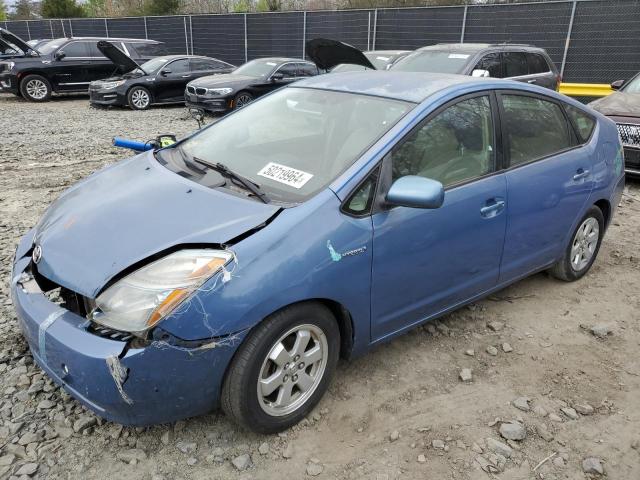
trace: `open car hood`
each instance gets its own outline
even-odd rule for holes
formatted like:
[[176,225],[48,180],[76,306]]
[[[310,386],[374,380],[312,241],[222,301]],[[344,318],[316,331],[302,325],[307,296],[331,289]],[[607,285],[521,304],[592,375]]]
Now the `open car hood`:
[[317,66],[321,69],[328,70],[339,64],[353,64],[358,65],[375,70],[375,67],[360,50],[353,46],[339,41],[321,38],[317,38],[311,40],[306,43],[306,53]]
[[0,41],[3,41],[3,43],[8,43],[10,47],[16,46],[22,51],[24,55],[38,55],[38,53],[30,46],[20,38],[13,34],[9,31],[3,28],[0,28]]
[[221,245],[264,223],[280,210],[279,206],[238,197],[226,192],[200,186],[163,167],[155,159],[151,151],[117,163],[90,176],[63,193],[49,208],[36,227],[34,242],[43,249],[37,270],[47,278],[58,284],[93,299],[107,282],[128,268],[174,247],[182,245]]
[[137,69],[144,71],[137,62],[123,52],[110,42],[102,40],[97,42],[97,48],[118,67],[119,71],[124,74]]

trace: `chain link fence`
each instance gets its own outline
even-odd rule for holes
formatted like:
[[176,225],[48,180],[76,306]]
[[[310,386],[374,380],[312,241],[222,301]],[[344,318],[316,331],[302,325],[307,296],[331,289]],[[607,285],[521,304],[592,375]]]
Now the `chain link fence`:
[[164,42],[171,53],[189,53],[212,56],[237,65],[254,58],[269,56],[305,57],[305,40],[318,37],[332,38],[352,44],[361,49],[412,49],[441,42],[526,43],[545,48],[568,82],[608,83],[618,79],[628,79],[640,69],[640,0],[560,0],[547,2],[439,7],[393,8],[362,10],[185,15],[173,16],[91,19],[61,19],[0,22],[5,28],[26,39],[90,36],[148,38]]

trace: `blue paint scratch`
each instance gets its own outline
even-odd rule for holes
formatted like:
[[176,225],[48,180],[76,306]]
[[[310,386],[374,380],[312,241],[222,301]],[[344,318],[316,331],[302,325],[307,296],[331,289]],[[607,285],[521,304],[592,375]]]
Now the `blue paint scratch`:
[[331,257],[334,262],[338,262],[342,259],[342,255],[335,251],[334,247],[332,245],[330,240],[327,240],[327,247],[330,253]]

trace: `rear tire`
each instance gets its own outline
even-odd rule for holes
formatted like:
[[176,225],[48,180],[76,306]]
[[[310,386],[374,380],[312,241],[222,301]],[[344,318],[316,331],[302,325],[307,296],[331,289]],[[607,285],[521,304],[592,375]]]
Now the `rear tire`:
[[317,303],[304,303],[290,306],[269,316],[250,333],[236,353],[225,376],[221,394],[221,405],[224,412],[237,423],[252,431],[267,434],[279,432],[299,422],[313,409],[327,389],[338,360],[340,345],[340,332],[334,316],[325,306]]
[[20,82],[20,92],[23,97],[29,101],[34,102],[44,102],[49,100],[51,96],[52,90],[50,82],[43,76],[32,74],[33,75],[28,75]]
[[592,206],[586,213],[579,223],[571,238],[571,240],[564,253],[562,259],[549,269],[550,274],[556,278],[565,281],[574,281],[579,279],[589,271],[597,256],[605,230],[605,226],[604,217],[601,210],[597,206]]
[[149,90],[144,87],[140,86],[134,86],[128,91],[127,98],[128,105],[135,110],[145,110],[149,108],[152,102],[152,98]]

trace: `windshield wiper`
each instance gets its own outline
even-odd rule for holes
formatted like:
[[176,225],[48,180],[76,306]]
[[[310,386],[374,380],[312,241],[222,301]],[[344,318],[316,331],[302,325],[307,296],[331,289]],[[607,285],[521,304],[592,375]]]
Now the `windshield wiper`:
[[193,156],[193,161],[206,166],[221,174],[223,176],[232,180],[239,184],[259,198],[262,202],[266,204],[270,202],[269,198],[265,193],[261,191],[260,186],[248,179],[231,170],[225,165],[219,162],[215,163],[208,162]]
[[187,167],[201,175],[204,175],[206,172],[206,170],[199,167],[194,161],[190,160],[179,144],[175,148],[179,153],[184,163]]

